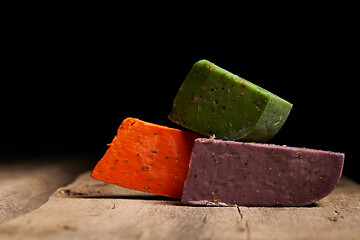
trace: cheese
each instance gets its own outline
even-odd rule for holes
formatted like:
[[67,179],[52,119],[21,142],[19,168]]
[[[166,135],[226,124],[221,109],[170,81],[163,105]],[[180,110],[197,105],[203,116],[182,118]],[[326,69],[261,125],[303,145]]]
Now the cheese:
[[344,154],[325,151],[274,145],[237,142],[208,139],[196,139],[190,161],[190,166],[182,197],[183,204],[200,205],[229,206],[300,206],[312,204],[328,195],[334,188],[341,176],[344,160]]
[[179,89],[173,103],[172,110],[168,117],[172,121],[194,131],[207,136],[215,135],[217,139],[232,140],[239,140],[261,142],[267,141],[275,135],[283,125],[289,114],[292,107],[290,103],[254,84],[221,68],[206,60],[200,60],[194,65]]
[[182,194],[184,182],[187,176],[191,151],[194,139],[200,137],[200,135],[158,125],[131,118],[127,118],[121,124],[116,135],[102,159],[96,165],[91,174],[92,177],[98,180],[137,190],[180,199]]

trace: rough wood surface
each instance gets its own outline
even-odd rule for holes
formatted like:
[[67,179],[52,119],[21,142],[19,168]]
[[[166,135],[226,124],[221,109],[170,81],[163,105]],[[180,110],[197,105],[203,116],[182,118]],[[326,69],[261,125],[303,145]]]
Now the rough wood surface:
[[335,190],[326,198],[311,206],[283,208],[279,207],[206,207],[183,206],[176,200],[126,189],[94,180],[89,177],[90,172],[86,172],[78,177],[75,182],[56,191],[45,205],[34,211],[0,225],[0,239],[298,239],[360,239],[360,186],[347,178],[342,178]]
[[24,214],[36,209],[45,203],[54,192],[58,188],[67,184],[73,181],[79,173],[85,170],[84,163],[79,156],[59,156],[48,158],[47,157],[27,158],[20,161],[12,159],[1,159],[0,170],[0,223],[4,222],[10,219]]

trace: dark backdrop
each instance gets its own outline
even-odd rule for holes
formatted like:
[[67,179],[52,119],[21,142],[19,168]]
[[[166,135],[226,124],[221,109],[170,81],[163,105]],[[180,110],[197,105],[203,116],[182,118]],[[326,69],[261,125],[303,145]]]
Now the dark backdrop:
[[357,157],[355,148],[358,133],[357,120],[357,92],[355,68],[357,57],[354,53],[356,26],[350,20],[338,17],[309,19],[306,15],[298,18],[263,19],[211,14],[189,16],[185,14],[161,16],[136,14],[129,17],[107,16],[64,20],[67,18],[11,18],[3,22],[1,31],[2,49],[0,70],[1,88],[1,129],[0,149],[2,155],[33,154],[91,153],[99,160],[106,150],[122,120],[127,117],[136,117],[149,122],[180,128],[167,119],[176,92],[193,64],[200,59],[206,59],[272,92],[294,104],[291,114],[282,129],[270,142],[277,144],[345,152],[345,174],[359,180],[356,169]]

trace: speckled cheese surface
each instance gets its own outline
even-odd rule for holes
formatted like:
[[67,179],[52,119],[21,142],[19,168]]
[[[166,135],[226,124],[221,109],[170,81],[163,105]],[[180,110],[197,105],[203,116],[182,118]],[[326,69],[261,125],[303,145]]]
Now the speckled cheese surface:
[[272,138],[281,128],[285,122],[292,108],[292,104],[264,89],[206,60],[199,60],[191,69],[181,86],[174,100],[171,112],[168,117],[173,122],[205,136],[210,136],[215,134],[217,138],[227,140],[234,140],[264,142]]
[[302,206],[311,204],[327,196],[334,188],[341,176],[344,160],[344,154],[339,153],[301,148],[263,144],[236,142],[201,138],[195,140],[190,161],[190,166],[182,197],[183,204],[200,205],[227,206]]

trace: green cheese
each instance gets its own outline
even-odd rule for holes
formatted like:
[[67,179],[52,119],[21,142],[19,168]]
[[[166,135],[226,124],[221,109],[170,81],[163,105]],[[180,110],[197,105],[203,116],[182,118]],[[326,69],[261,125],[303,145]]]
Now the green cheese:
[[290,103],[262,88],[244,79],[225,70],[206,60],[201,60],[194,64],[181,86],[174,100],[172,110],[168,117],[172,121],[189,129],[204,135],[209,136],[214,134],[216,138],[228,140],[236,140],[262,142],[269,140],[280,130],[288,116],[292,107]]

